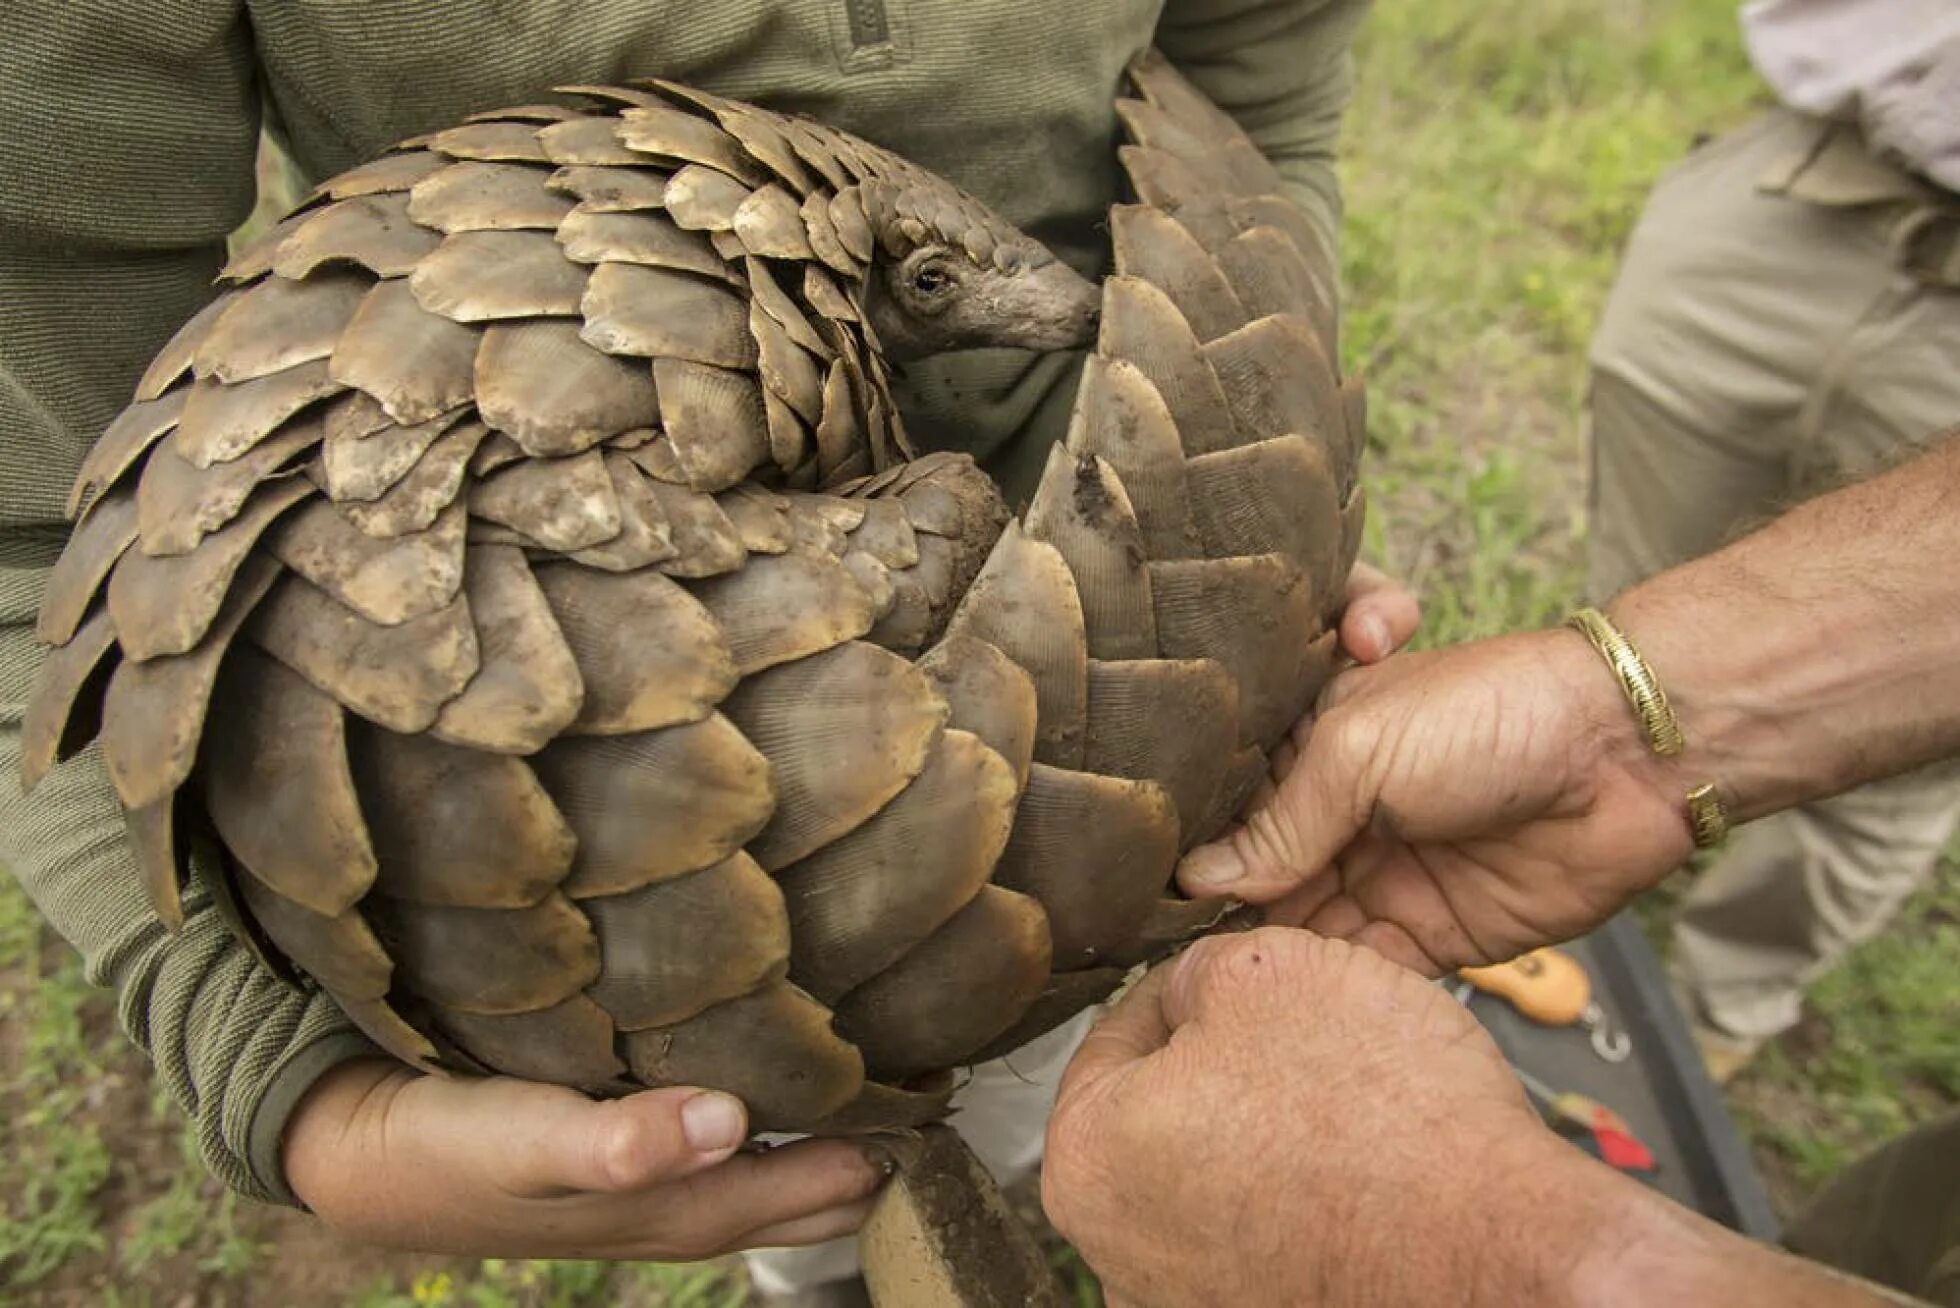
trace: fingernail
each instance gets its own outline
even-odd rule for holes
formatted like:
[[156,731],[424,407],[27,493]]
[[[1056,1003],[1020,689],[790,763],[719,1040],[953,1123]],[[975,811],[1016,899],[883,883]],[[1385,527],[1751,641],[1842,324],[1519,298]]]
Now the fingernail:
[[1360,624],[1362,634],[1366,642],[1373,651],[1376,658],[1384,657],[1393,651],[1393,639],[1386,620],[1379,615],[1369,614],[1362,617]]
[[1178,868],[1179,880],[1208,887],[1221,888],[1240,881],[1245,875],[1246,870],[1241,859],[1229,848],[1218,846],[1204,846],[1188,853]]
[[732,1097],[717,1093],[702,1093],[686,1101],[681,1110],[683,1133],[689,1146],[698,1153],[715,1153],[740,1145],[746,1133],[746,1116],[741,1104]]

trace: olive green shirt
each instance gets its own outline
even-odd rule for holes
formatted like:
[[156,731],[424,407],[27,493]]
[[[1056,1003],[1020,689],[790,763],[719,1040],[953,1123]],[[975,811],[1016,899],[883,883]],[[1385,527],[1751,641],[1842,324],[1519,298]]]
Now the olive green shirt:
[[[1105,261],[1104,213],[1118,193],[1113,102],[1126,61],[1153,42],[1249,130],[1331,242],[1339,209],[1331,159],[1350,80],[1349,43],[1367,0],[720,0],[686,5],[652,0],[13,0],[0,8],[0,545],[0,858],[86,960],[91,978],[117,987],[122,1020],[194,1122],[213,1172],[245,1193],[291,1201],[279,1169],[279,1133],[297,1098],[325,1068],[370,1049],[323,996],[284,986],[230,938],[194,882],[184,931],[171,938],[154,921],[137,887],[119,810],[94,749],[58,769],[30,799],[18,793],[18,724],[40,660],[30,630],[46,571],[65,537],[61,505],[87,446],[123,404],[149,357],[206,298],[228,234],[252,208],[256,140],[265,126],[311,176],[330,176],[402,138],[486,109],[534,100],[550,85],[664,76],[817,117],[891,147],[959,182],[1089,274]],[[904,401],[915,437],[1005,458],[1053,434],[1069,400],[1072,359],[985,351],[913,368]]]

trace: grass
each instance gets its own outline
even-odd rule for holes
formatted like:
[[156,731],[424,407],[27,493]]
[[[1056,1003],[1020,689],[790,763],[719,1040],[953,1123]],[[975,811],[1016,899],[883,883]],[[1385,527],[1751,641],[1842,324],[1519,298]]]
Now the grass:
[[[1476,0],[1387,0],[1365,30],[1345,174],[1347,200],[1345,357],[1371,384],[1370,553],[1423,591],[1429,643],[1444,643],[1553,621],[1579,594],[1584,546],[1583,357],[1623,240],[1653,179],[1700,135],[1738,122],[1761,97],[1737,43],[1733,7],[1699,0],[1522,0],[1497,8]],[[233,1202],[206,1178],[172,1111],[153,1102],[144,1065],[114,1031],[109,1000],[86,986],[73,959],[43,932],[17,888],[0,879],[0,1302],[350,1304],[371,1308],[623,1305],[730,1308],[747,1300],[738,1269],[446,1260],[356,1251],[324,1237],[305,1218]],[[1960,1005],[1960,872],[1950,865],[1893,929],[1816,988],[1806,1021],[1738,1082],[1730,1097],[1780,1204],[1792,1206],[1858,1150],[1960,1099],[1960,1055],[1950,1031]],[[1100,1301],[1092,1278],[1068,1250],[1056,1260],[1084,1308]]]

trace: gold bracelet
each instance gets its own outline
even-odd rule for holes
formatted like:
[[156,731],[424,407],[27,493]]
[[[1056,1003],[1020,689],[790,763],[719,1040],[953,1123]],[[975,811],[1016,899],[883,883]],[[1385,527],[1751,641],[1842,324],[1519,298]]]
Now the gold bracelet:
[[[1671,705],[1651,667],[1624,633],[1598,609],[1587,607],[1573,613],[1566,624],[1581,632],[1603,657],[1619,681],[1653,753],[1665,757],[1679,754],[1684,747],[1684,736]],[[1729,826],[1726,808],[1713,781],[1690,790],[1686,800],[1696,847],[1709,848],[1725,839]]]

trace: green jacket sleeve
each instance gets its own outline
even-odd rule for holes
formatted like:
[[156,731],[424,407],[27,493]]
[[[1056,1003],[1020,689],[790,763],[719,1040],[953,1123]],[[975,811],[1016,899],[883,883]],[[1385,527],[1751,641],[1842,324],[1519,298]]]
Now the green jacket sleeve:
[[1341,202],[1335,164],[1341,120],[1353,89],[1352,42],[1369,0],[1168,0],[1158,31],[1158,47],[1201,89],[1239,122],[1285,178],[1291,194],[1333,250],[1338,249]]
[[19,723],[41,659],[31,629],[46,573],[65,536],[62,502],[88,444],[126,400],[136,377],[170,332],[205,299],[228,232],[251,207],[258,115],[250,32],[228,0],[181,0],[133,5],[104,0],[23,0],[0,11],[0,279],[0,742],[0,856],[53,926],[83,954],[91,980],[115,985],[122,1022],[192,1120],[213,1173],[246,1194],[291,1201],[278,1167],[279,1131],[294,1101],[327,1065],[371,1049],[328,1001],[286,987],[231,938],[194,884],[185,929],[173,938],[156,923],[138,888],[113,791],[94,749],[58,769],[28,798],[18,784]]

